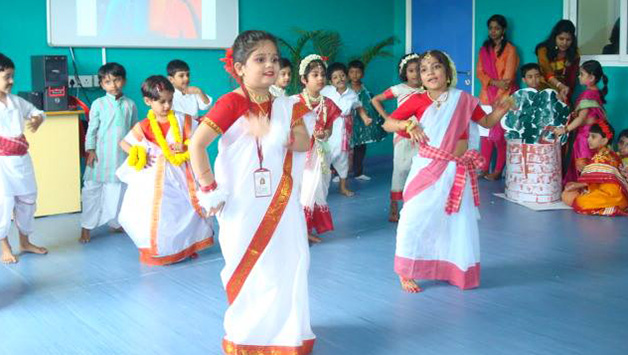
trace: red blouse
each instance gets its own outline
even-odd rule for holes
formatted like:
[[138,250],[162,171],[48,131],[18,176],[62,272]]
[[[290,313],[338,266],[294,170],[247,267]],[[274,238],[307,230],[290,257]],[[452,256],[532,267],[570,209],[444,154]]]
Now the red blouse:
[[[425,111],[433,102],[426,92],[414,95],[409,98],[390,115],[391,118],[398,120],[405,120],[413,116],[414,116],[420,121]],[[478,104],[474,110],[471,119],[473,122],[477,122],[486,116],[488,114],[482,109],[481,105]],[[469,138],[468,127],[459,139],[464,140]],[[404,131],[396,132],[404,137],[409,138],[409,135]]]
[[[158,145],[158,142],[157,142],[154,134],[153,133],[151,128],[149,119],[144,119],[139,123],[143,133],[146,139],[155,144]],[[170,123],[168,122],[161,122],[157,121],[164,137],[166,137],[170,127]]]
[[255,114],[259,114],[262,110],[267,113],[270,113],[272,101],[268,101],[261,104],[254,104],[249,101],[249,99],[235,92],[231,92],[222,96],[204,117],[203,122],[222,135],[230,128],[232,124],[245,114],[249,110]]

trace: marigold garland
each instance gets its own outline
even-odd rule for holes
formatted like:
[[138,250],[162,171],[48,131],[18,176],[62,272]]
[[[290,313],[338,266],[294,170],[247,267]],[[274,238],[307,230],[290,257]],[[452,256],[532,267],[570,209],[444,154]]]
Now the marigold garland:
[[[190,155],[188,151],[181,153],[172,153],[168,144],[159,125],[156,117],[153,111],[149,110],[147,117],[149,121],[152,132],[166,159],[172,164],[176,166],[179,166],[190,159]],[[183,141],[177,118],[172,110],[168,114],[167,118],[170,125],[170,129],[176,143],[183,144]]]
[[147,153],[144,147],[137,145],[131,147],[129,152],[128,165],[135,168],[135,170],[139,171],[143,169],[147,162]]

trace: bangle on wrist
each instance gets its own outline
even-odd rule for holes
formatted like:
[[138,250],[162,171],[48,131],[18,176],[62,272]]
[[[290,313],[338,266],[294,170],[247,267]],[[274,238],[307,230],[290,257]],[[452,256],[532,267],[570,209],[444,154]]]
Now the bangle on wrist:
[[406,133],[410,134],[410,133],[416,126],[416,125],[413,120],[409,120],[407,121],[406,122],[405,129]]
[[216,181],[215,181],[211,183],[211,184],[203,186],[200,187],[200,190],[205,193],[211,192],[217,189],[217,185]]

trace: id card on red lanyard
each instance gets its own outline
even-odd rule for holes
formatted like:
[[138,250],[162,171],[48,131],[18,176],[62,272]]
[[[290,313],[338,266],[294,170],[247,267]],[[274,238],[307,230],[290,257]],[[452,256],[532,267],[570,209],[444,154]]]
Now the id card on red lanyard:
[[263,197],[267,197],[271,196],[272,192],[271,173],[268,169],[260,168],[254,172],[254,181],[255,197],[259,198]]
[[256,198],[268,197],[272,195],[272,188],[271,171],[263,167],[263,154],[261,144],[259,140],[260,139],[256,139],[256,144],[259,162],[260,168],[254,171],[254,190]]

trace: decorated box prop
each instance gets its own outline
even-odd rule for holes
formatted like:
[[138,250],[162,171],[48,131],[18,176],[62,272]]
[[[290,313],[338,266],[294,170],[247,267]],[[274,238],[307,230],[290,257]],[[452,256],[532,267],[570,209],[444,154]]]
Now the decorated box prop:
[[[523,143],[530,144],[541,143],[545,141],[553,141],[555,138],[550,128],[563,126],[566,122],[570,113],[570,109],[566,104],[559,100],[556,91],[551,89],[547,89],[540,91],[530,88],[526,88],[516,91],[512,96],[515,108],[507,113],[501,122],[502,126],[506,131],[505,136],[507,140],[514,139],[520,139]],[[567,137],[564,134],[561,138],[561,143],[565,143]]]
[[560,200],[562,189],[561,158],[560,142],[540,144],[525,144],[518,140],[507,140],[507,165],[505,177],[505,194],[507,198],[517,202],[536,203],[541,204],[554,202]]
[[560,200],[562,189],[561,158],[561,145],[567,140],[565,135],[556,140],[552,131],[554,127],[563,126],[567,121],[570,111],[568,106],[559,100],[556,91],[549,89],[539,91],[528,88],[519,90],[513,94],[515,109],[509,111],[502,120],[502,126],[506,131],[505,135],[507,140],[507,162],[505,178],[505,194],[507,198],[517,202],[544,204],[551,203]]

